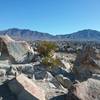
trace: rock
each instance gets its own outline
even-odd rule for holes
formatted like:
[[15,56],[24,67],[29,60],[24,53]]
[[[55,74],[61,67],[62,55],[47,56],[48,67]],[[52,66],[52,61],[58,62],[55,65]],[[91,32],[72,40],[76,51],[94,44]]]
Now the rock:
[[18,100],[45,100],[45,94],[43,90],[38,87],[40,86],[38,86],[33,82],[22,74],[18,76],[14,79],[9,82],[8,85],[10,89],[13,93],[17,95]]
[[16,67],[11,66],[7,72],[6,74],[9,75],[13,75],[14,76],[18,75],[18,71],[17,71]]
[[47,72],[47,74],[45,78],[45,80],[49,82],[50,87],[53,87],[51,86],[58,88],[58,89],[62,89],[64,87],[59,83],[61,82],[57,82],[59,81],[53,76],[52,75],[50,72]]
[[70,88],[71,87],[73,83],[72,84],[71,80],[66,77],[64,77],[64,76],[60,74],[61,75],[57,75],[56,78],[65,88]]
[[22,66],[22,68],[21,68],[23,73],[26,74],[32,74],[33,76],[34,70],[34,66],[31,64],[24,64],[26,65]]
[[0,69],[0,77],[5,77],[6,74],[6,70],[2,69]]
[[3,100],[3,97],[0,97],[0,100]]
[[46,76],[48,76],[44,78],[47,79],[45,80],[52,81],[54,78],[50,72],[49,73],[48,71]]
[[28,77],[32,79],[33,78],[34,70],[34,65],[31,63],[27,64],[20,64],[14,65],[13,63],[12,67],[15,69],[16,67],[16,69],[19,74],[23,73],[27,75]]
[[77,57],[75,63],[75,65],[73,69],[75,73],[75,74],[79,80],[86,80],[88,78],[92,77],[92,74],[94,74],[98,73],[96,74],[100,73],[100,50],[89,46],[85,46]]
[[34,52],[32,48],[27,42],[23,41],[16,41],[12,39],[12,38],[7,35],[5,36],[0,36],[0,39],[1,51],[0,50],[2,57],[9,58],[10,62],[13,63],[27,63],[31,62],[34,57]]
[[46,74],[46,71],[38,71],[34,73],[35,79],[38,80],[43,80],[46,76],[47,72]]
[[53,68],[49,71],[51,72],[53,76],[56,76],[60,74],[64,76],[65,77],[69,78],[71,81],[75,81],[75,75],[71,72],[67,72],[69,71],[65,68],[61,67],[55,67],[57,68]]
[[76,84],[71,88],[70,89],[68,94],[66,100],[100,100],[100,80],[96,80],[96,79],[89,78],[88,80],[81,83]]
[[0,85],[4,82],[6,81],[6,70],[2,69],[0,69]]
[[42,82],[42,80],[46,82],[48,82],[49,86],[51,87],[55,87],[61,89],[63,87],[61,85],[51,73],[47,71],[43,68],[40,68],[40,66],[35,66],[37,67],[33,69],[36,69],[34,71],[33,78],[34,76],[33,81],[35,77],[35,80],[41,80]]
[[47,74],[45,68],[42,68],[44,67],[40,65],[36,65],[35,67],[34,65],[34,76],[36,80],[43,80],[46,76]]
[[0,84],[0,100],[17,100],[16,96],[10,91],[6,83],[2,83],[4,84]]
[[100,74],[94,74],[93,73],[92,78],[100,80]]
[[53,91],[51,92],[47,92],[46,96],[46,100],[66,100],[66,94],[60,91]]
[[23,64],[31,62],[34,57],[34,54],[31,52],[26,52],[28,53],[24,54],[25,55],[20,58],[16,59],[15,63],[16,62],[19,63],[23,63]]
[[62,63],[66,69],[67,72],[70,72],[71,70],[71,65],[65,60],[61,60]]
[[5,69],[6,71],[9,70],[10,66],[9,64],[0,64],[0,69]]

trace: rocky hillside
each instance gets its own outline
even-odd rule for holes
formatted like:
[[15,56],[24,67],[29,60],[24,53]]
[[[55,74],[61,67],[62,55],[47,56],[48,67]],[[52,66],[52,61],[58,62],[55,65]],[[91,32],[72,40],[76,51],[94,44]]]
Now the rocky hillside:
[[66,38],[65,37],[70,39],[79,40],[93,40],[91,41],[95,40],[99,41],[100,39],[100,32],[95,30],[87,29],[88,30],[83,30],[76,32],[66,35],[62,36],[62,38]]
[[37,31],[33,31],[26,29],[21,29],[13,28],[11,29],[0,31],[0,35],[4,35],[7,34],[12,37],[16,39],[29,40],[74,40],[79,41],[86,40],[90,41],[88,40],[93,41],[100,41],[100,32],[95,30],[87,29],[88,30],[83,30],[69,34],[63,35],[57,35],[55,36],[48,33],[39,32]]
[[[100,48],[95,47],[90,45],[84,45],[81,50],[82,51],[75,53],[74,51],[73,53],[67,52],[61,53],[63,52],[56,52],[54,43],[48,42],[46,41],[42,43],[42,42],[38,45],[36,50],[32,49],[28,43],[26,47],[21,41],[16,44],[17,41],[12,40],[6,37],[1,37],[0,40],[0,45],[3,43],[7,45],[3,45],[1,49],[0,50],[1,55],[0,56],[0,100],[100,100]],[[13,53],[17,53],[18,56],[16,61],[16,55],[11,55],[9,54],[12,54],[12,48],[16,48],[17,49],[13,49]],[[18,53],[15,51],[17,50],[21,51]],[[12,61],[12,58],[15,59],[15,62]],[[9,42],[8,42],[4,40],[9,40]],[[69,51],[73,51],[70,48]],[[7,53],[7,51],[9,55],[6,55]],[[7,56],[4,58],[2,57]],[[11,45],[8,44],[10,43]]]
[[32,31],[27,29],[23,29],[11,28],[13,29],[3,30],[5,31],[0,31],[0,35],[5,35],[6,34],[16,39],[29,40],[37,40],[48,39],[52,39],[53,37],[53,36],[47,33],[37,32],[39,31]]

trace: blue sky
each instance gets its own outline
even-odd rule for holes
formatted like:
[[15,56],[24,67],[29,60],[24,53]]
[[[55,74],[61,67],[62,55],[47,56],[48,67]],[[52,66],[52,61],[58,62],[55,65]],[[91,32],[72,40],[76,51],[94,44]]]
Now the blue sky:
[[79,30],[86,29],[95,29],[100,31],[100,0],[0,0],[0,30],[2,30],[10,28],[21,28],[35,30],[43,32],[47,32],[53,34],[65,34],[74,32]]

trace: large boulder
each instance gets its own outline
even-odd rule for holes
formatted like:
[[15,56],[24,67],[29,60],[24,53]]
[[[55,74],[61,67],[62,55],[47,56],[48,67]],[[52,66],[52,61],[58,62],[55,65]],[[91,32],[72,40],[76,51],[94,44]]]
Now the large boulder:
[[22,74],[18,76],[14,79],[9,82],[8,85],[11,91],[17,96],[18,100],[45,100],[45,94],[43,90],[29,79]]
[[92,76],[92,74],[100,73],[100,49],[95,48],[90,46],[85,46],[77,57],[76,59],[74,68],[73,68],[76,75],[78,79],[83,80],[84,80]]
[[61,67],[53,67],[55,68],[51,68],[49,71],[53,74],[51,75],[56,76],[61,75],[68,78],[72,81],[75,81],[75,77],[73,73],[68,71],[68,69]]
[[70,88],[73,84],[69,78],[65,77],[64,76],[60,74],[61,75],[57,75],[56,78],[58,81],[59,82],[63,85],[61,86],[64,86],[66,88]]
[[23,41],[16,41],[11,38],[10,37],[6,35],[7,36],[0,36],[0,40],[1,50],[0,48],[1,55],[4,59],[5,56],[5,58],[9,58],[10,62],[13,63],[26,63],[31,62],[31,61],[34,57],[34,53],[33,49],[27,42]]
[[88,80],[81,83],[75,84],[70,90],[67,96],[66,100],[100,100],[100,80],[98,80],[90,78],[89,80],[88,78]]

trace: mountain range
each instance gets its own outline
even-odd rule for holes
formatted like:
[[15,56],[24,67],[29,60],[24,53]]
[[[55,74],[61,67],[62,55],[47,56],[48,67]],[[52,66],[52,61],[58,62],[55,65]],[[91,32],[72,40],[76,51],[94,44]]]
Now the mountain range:
[[88,40],[93,41],[100,41],[100,32],[95,30],[89,29],[87,29],[75,32],[70,34],[60,35],[52,35],[48,33],[38,32],[39,31],[34,31],[27,29],[22,29],[14,28],[10,28],[12,29],[8,29],[6,30],[0,31],[0,35],[6,35],[6,34],[12,37],[12,38],[26,40],[32,40],[30,41],[34,40],[32,41],[37,40],[74,40],[79,41],[86,40],[90,41]]

